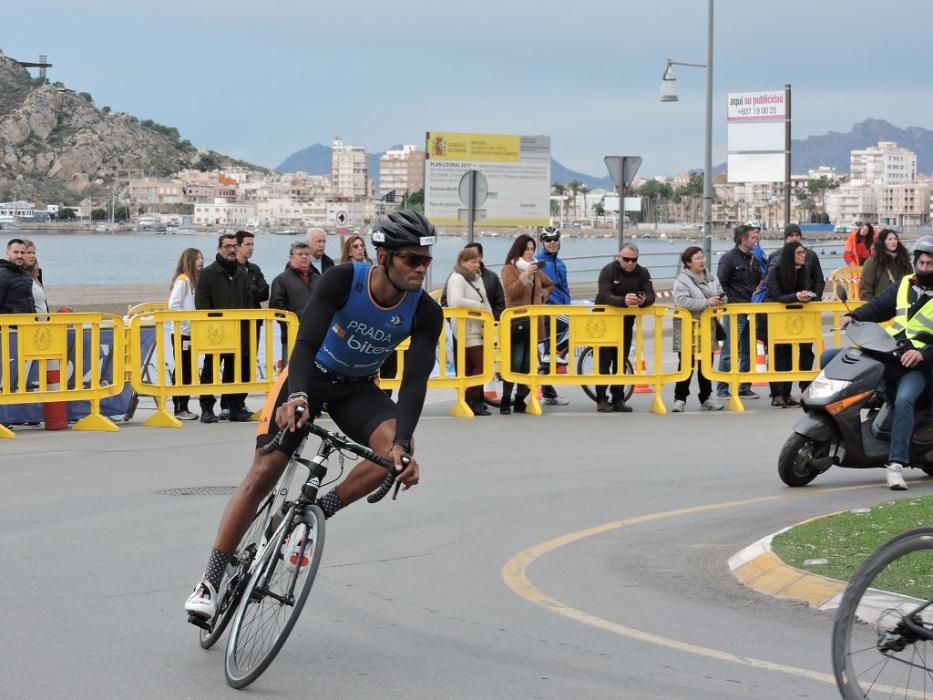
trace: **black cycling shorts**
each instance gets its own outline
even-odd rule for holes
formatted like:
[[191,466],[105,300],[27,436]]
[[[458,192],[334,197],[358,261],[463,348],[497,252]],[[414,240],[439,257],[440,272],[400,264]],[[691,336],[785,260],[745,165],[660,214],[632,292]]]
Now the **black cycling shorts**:
[[[318,417],[324,404],[329,415],[340,431],[356,442],[368,446],[370,437],[377,427],[386,420],[395,419],[397,414],[397,405],[372,381],[363,381],[335,383],[320,373],[312,372],[312,381],[308,389],[310,407],[313,418]],[[286,367],[267,397],[257,431],[256,443],[257,449],[271,441],[278,431],[274,418],[276,409],[287,401],[288,394],[287,371]],[[300,442],[297,432],[288,434],[277,449],[290,455]]]

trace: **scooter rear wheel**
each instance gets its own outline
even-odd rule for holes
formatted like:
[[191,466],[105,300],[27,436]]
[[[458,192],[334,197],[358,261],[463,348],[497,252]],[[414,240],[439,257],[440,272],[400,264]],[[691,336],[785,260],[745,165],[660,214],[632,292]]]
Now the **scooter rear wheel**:
[[780,453],[778,460],[778,472],[781,479],[787,486],[794,487],[804,486],[811,482],[821,471],[811,465],[811,460],[817,456],[818,443],[810,438],[795,432],[786,441]]

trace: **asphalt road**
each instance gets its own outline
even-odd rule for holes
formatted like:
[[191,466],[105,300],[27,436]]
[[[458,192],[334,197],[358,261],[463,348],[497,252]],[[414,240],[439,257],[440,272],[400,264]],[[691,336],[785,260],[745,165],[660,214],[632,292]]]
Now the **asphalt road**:
[[[432,396],[417,436],[424,483],[392,503],[357,504],[329,521],[323,565],[301,620],[274,664],[245,694],[258,698],[736,698],[828,698],[836,694],[828,679],[830,616],[798,604],[764,597],[741,586],[728,571],[727,558],[760,537],[813,515],[903,497],[881,487],[881,471],[832,470],[804,489],[786,489],[775,474],[777,453],[797,414],[749,401],[746,414],[698,413],[694,397],[686,414],[648,414],[649,395],[635,395],[633,414],[598,414],[583,394],[569,388],[572,404],[538,417],[517,415],[469,420],[448,419],[446,395]],[[19,432],[15,440],[0,442],[0,613],[0,698],[217,698],[234,696],[223,678],[223,642],[205,653],[181,608],[203,568],[225,497],[159,495],[159,490],[237,484],[250,457],[254,425],[186,425],[182,430],[146,429],[135,423],[114,434]],[[907,496],[930,493],[933,481],[915,473]]]

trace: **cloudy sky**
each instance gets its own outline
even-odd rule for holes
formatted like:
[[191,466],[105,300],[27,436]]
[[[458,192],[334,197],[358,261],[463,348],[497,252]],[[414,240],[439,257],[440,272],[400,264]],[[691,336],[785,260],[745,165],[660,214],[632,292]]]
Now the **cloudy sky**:
[[[551,135],[553,156],[571,169],[603,176],[602,155],[616,153],[643,155],[642,175],[668,174],[703,165],[704,70],[679,68],[680,103],[659,103],[659,85],[666,58],[701,63],[706,59],[706,0],[473,0],[463,3],[409,0],[335,2],[176,0],[139,4],[122,0],[37,0],[4,5],[4,26],[0,50],[24,61],[46,52],[54,66],[49,76],[79,91],[91,92],[97,104],[177,127],[193,143],[271,167],[298,149],[339,136],[376,152],[398,143],[422,143],[427,130]],[[714,119],[714,163],[725,160],[726,92],[777,88],[793,84],[794,138],[848,129],[866,117],[884,118],[901,127],[933,127],[933,39],[933,3],[928,0],[717,0],[715,12]]]

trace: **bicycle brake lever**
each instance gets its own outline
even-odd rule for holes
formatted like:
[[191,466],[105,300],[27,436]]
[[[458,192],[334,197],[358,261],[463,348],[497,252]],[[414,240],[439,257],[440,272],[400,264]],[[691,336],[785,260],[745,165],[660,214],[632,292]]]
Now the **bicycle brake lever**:
[[401,482],[397,481],[396,480],[393,493],[392,500],[394,501],[396,500],[400,490],[401,484]]

